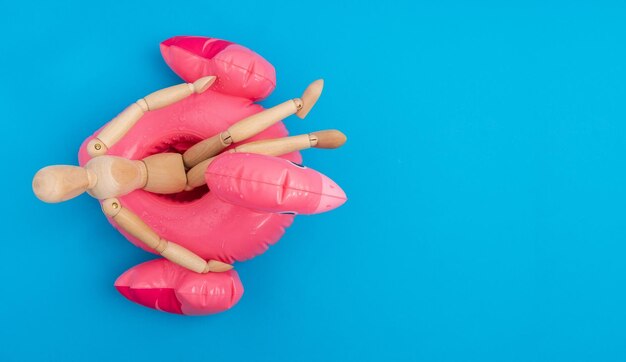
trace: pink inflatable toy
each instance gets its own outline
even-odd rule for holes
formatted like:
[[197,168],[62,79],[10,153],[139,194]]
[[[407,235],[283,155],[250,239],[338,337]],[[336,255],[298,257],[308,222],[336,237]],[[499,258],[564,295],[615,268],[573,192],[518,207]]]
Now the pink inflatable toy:
[[[301,141],[300,136],[284,138],[289,134],[282,122],[277,122],[242,143],[235,139],[220,155],[203,162],[188,164],[187,152],[202,141],[221,135],[228,129],[235,138],[235,124],[264,110],[253,102],[267,97],[276,86],[274,67],[260,56],[245,47],[219,39],[185,36],[171,38],[161,43],[161,54],[172,70],[196,89],[196,93],[162,108],[146,111],[119,140],[106,149],[106,156],[91,157],[88,149],[99,142],[98,135],[102,129],[84,141],[79,150],[79,163],[88,174],[85,189],[93,186],[90,172],[102,157],[112,160],[144,160],[146,165],[151,156],[166,153],[183,154],[188,177],[196,168],[203,179],[194,187],[187,185],[186,191],[157,193],[139,188],[112,199],[98,196],[97,191],[89,192],[100,199],[109,220],[130,242],[147,251],[167,256],[163,245],[149,246],[136,230],[138,223],[146,224],[156,236],[155,243],[167,242],[200,259],[230,264],[252,258],[264,252],[282,236],[296,214],[313,214],[334,209],[345,202],[346,196],[339,186],[326,176],[299,165],[303,159],[298,151],[285,153],[284,141],[268,151],[262,140],[288,139],[291,143]],[[243,294],[243,288],[237,272],[219,267],[212,270],[210,261],[201,273],[181,266],[176,256],[169,259],[158,259],[135,266],[121,275],[114,284],[117,290],[128,299],[142,305],[167,312],[189,315],[202,315],[223,311],[235,305]],[[69,197],[51,201],[44,198],[42,169],[33,182],[35,192],[43,201],[54,202],[63,201]],[[116,214],[120,206],[141,220],[133,224]],[[322,139],[310,134],[305,138],[313,147],[330,148],[322,145]],[[294,100],[297,112],[301,112],[302,103]],[[215,76],[211,81],[202,82],[208,76]]]
[[261,211],[294,214],[315,214],[331,210],[346,201],[346,196],[342,189],[329,178],[313,170],[287,160],[255,154],[245,154],[232,153],[221,156],[210,165],[206,172],[207,185],[217,197],[231,204],[255,209]]

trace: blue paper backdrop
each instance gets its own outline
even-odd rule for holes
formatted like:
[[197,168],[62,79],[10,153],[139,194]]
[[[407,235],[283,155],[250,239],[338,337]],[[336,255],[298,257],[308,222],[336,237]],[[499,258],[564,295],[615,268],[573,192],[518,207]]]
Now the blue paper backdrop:
[[[233,361],[417,360],[424,361],[622,361],[626,359],[625,167],[626,145],[626,6],[593,2],[477,4],[448,1],[435,6],[409,2],[335,2],[201,1],[90,2],[61,0],[52,2],[5,1],[0,11],[1,57],[1,102],[4,152],[0,310],[0,360]],[[96,202],[85,195],[64,204],[46,205],[35,199],[29,186],[34,172],[46,164],[75,163],[79,142],[134,100],[154,90],[180,82],[159,57],[158,43],[172,35],[207,35],[236,41],[259,52],[277,67],[279,86],[264,104],[269,106],[296,95],[314,78],[326,78],[324,97],[307,120],[287,120],[293,134],[328,128],[342,128],[350,140],[340,151],[306,151],[305,163],[331,176],[348,192],[350,202],[332,213],[298,218],[282,240],[265,255],[237,266],[246,290],[242,301],[229,312],[202,318],[187,318],[155,312],[126,301],[112,287],[115,278],[129,267],[154,257],[132,246],[108,225]]]

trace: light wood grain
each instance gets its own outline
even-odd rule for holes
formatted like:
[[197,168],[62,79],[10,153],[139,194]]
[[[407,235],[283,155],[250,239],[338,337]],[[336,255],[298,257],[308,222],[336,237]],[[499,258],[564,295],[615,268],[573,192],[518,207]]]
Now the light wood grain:
[[274,124],[293,114],[297,111],[296,103],[291,99],[276,106],[272,107],[248,117],[234,124],[228,128],[228,131],[231,136],[234,143],[240,142],[257,134]]
[[232,141],[229,134],[227,132],[223,132],[214,136],[197,143],[184,152],[183,159],[185,167],[192,168],[201,162],[215,156],[225,149]]
[[312,143],[312,147],[318,148],[331,149],[339,148],[345,144],[347,137],[341,132],[337,130],[324,130],[310,133],[309,136]]
[[78,166],[56,165],[42,168],[35,175],[32,182],[32,187],[33,191],[38,198],[44,202],[53,203],[62,202],[75,197],[83,193],[89,188],[94,186],[96,181],[95,176],[87,170]]
[[181,100],[195,93],[203,93],[217,79],[213,76],[208,76],[199,79],[193,83],[185,83],[162,89],[152,93],[132,104],[107,124],[87,145],[87,151],[91,157],[105,155],[110,147],[117,143],[136,123],[147,111],[156,110],[168,106]]
[[96,181],[95,185],[87,190],[89,194],[98,199],[103,199],[120,196],[124,195],[145,186],[147,181],[147,171],[144,163],[140,161],[126,159],[121,157],[105,155],[93,158],[84,167],[96,176]]
[[106,155],[93,158],[82,168],[77,166],[57,165],[44,168],[37,173],[33,180],[33,190],[38,198],[46,202],[62,202],[77,196],[86,191],[95,198],[101,199],[124,195],[134,190],[145,186],[147,179],[147,171],[143,162],[130,160],[119,157]]
[[280,156],[292,152],[304,150],[311,147],[320,148],[337,148],[343,145],[346,140],[346,136],[341,132],[337,130],[325,130],[314,132],[307,134],[293,136],[274,139],[256,141],[237,146],[232,150],[235,152],[242,152],[262,154],[272,156]]
[[215,158],[216,157],[212,157],[208,159],[199,163],[187,172],[187,185],[186,190],[190,190],[200,186],[206,184],[205,174],[208,167]]
[[230,264],[215,260],[209,260],[205,269],[205,272],[224,272],[233,269],[233,266]]
[[187,83],[177,85],[165,88],[150,94],[144,97],[143,99],[146,103],[149,111],[160,109],[177,102],[189,96],[194,93],[194,89],[192,85]]
[[311,143],[309,135],[305,134],[303,135],[299,135],[275,139],[255,141],[234,147],[234,152],[241,152],[261,154],[272,156],[278,156],[297,151],[303,150],[311,147]]
[[293,114],[297,114],[300,118],[304,118],[308,114],[319,98],[323,88],[324,82],[320,79],[310,84],[304,92],[301,98],[297,98],[289,100],[243,119],[230,126],[226,131],[198,143],[187,150],[183,156],[185,167],[192,168],[208,158],[216,156],[228,146],[232,143],[238,143],[256,135],[276,123]]
[[298,109],[294,100],[289,100],[278,105],[255,114],[235,123],[225,131],[219,134],[202,141],[189,148],[183,155],[184,163],[187,168],[191,168],[203,161],[218,154],[226,148],[229,144],[236,142],[240,142],[257,134],[285,118],[295,113]]
[[[230,152],[240,152],[260,154],[271,156],[279,156],[293,152],[303,150],[311,147],[322,148],[335,148],[339,147],[345,143],[346,139],[345,135],[339,131],[335,130],[325,130],[306,134],[274,139],[256,141],[240,145],[230,150]],[[197,164],[187,172],[187,186],[186,190],[190,190],[196,187],[206,184],[205,174],[208,167],[215,157],[213,157]]]
[[[272,156],[278,156],[292,152],[302,150],[311,147],[311,143],[309,135],[298,135],[289,137],[267,140],[263,140],[252,142],[238,146],[230,150],[230,152],[241,152],[261,154]],[[215,157],[212,157],[197,164],[187,172],[187,191],[200,186],[206,184],[205,172]]]
[[202,93],[217,79],[213,76],[208,76],[199,79],[193,83],[184,83],[159,90],[143,98],[147,105],[149,110],[156,110],[180,101],[195,93]]
[[204,273],[209,271],[207,268],[207,262],[203,259],[194,253],[187,249],[175,243],[171,242],[167,242],[165,249],[160,253],[162,256],[175,263],[193,271],[197,273]]
[[184,190],[187,183],[187,179],[185,169],[183,162],[182,155],[175,153],[161,153],[147,157],[142,160],[146,167],[147,173],[147,181],[144,187],[146,191],[163,194],[168,194],[180,192]]
[[95,138],[90,141],[87,146],[87,150],[90,156],[94,157],[106,154],[109,148],[118,142],[136,123],[144,114],[144,110],[136,103],[134,103],[129,106],[117,116],[110,121],[98,134]]
[[297,111],[296,115],[300,118],[304,119],[308,114],[316,103],[321,95],[324,85],[323,79],[319,79],[311,83],[304,92],[302,96],[301,95],[302,107]]
[[232,265],[213,260],[208,262],[190,250],[176,243],[163,239],[134,213],[123,207],[118,198],[112,198],[103,200],[102,205],[103,212],[114,220],[120,228],[128,233],[159,253],[167,259],[183,267],[198,273],[221,272],[232,269]]
[[153,230],[135,214],[122,206],[121,202],[116,198],[102,200],[102,208],[104,213],[108,216],[114,219],[117,224],[126,232],[144,243],[152,249],[157,249],[161,240],[158,234]]

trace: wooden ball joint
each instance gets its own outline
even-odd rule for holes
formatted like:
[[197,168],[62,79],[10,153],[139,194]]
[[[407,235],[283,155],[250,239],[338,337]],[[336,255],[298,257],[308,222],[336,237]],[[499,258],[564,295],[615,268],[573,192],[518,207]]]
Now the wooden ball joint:
[[65,201],[81,194],[86,191],[95,198],[102,199],[124,195],[134,190],[141,188],[147,191],[164,194],[176,193],[184,190],[187,182],[181,154],[166,153],[149,156],[139,162],[118,157],[105,155],[109,148],[120,140],[146,112],[166,107],[192,95],[205,92],[216,80],[216,76],[205,76],[192,83],[185,83],[158,90],[132,104],[106,125],[87,145],[87,152],[93,157],[83,168],[63,165],[45,167],[36,174],[33,180],[33,192],[43,201],[52,203]]
[[181,154],[174,153],[164,153],[150,156],[142,160],[136,161],[113,156],[101,156],[93,158],[83,167],[61,165],[45,167],[36,174],[33,180],[33,189],[38,198],[46,202],[61,202],[77,196],[86,191],[97,199],[102,199],[102,211],[116,222],[118,226],[172,262],[197,273],[224,272],[232,269],[232,265],[215,260],[207,261],[183,246],[163,239],[137,216],[131,211],[125,208],[115,196],[123,195],[139,188],[156,193],[176,193],[184,190],[187,182]]
[[[237,146],[227,152],[240,152],[261,154],[271,156],[279,156],[313,147],[314,148],[332,149],[340,147],[346,142],[347,138],[343,133],[337,130],[324,130],[306,134],[274,139],[256,141]],[[212,157],[199,163],[187,172],[187,191],[205,184],[206,184],[205,174],[207,169],[215,157]]]
[[[183,154],[173,153],[156,154],[140,160],[131,160],[115,156],[106,155],[108,149],[120,140],[146,112],[164,107],[181,100],[195,93],[203,93],[215,80],[214,76],[199,78],[196,82],[182,84],[157,91],[132,104],[104,127],[87,145],[87,151],[93,158],[83,167],[64,165],[49,166],[38,171],[33,180],[32,187],[36,196],[43,201],[51,203],[66,201],[85,192],[102,201],[102,211],[116,222],[118,226],[172,262],[198,273],[223,272],[232,269],[232,265],[215,260],[206,261],[195,253],[175,243],[163,239],[129,209],[124,208],[117,196],[125,195],[137,189],[163,194],[177,193],[205,184],[204,172],[215,156],[231,144],[246,140],[290,115],[294,114],[303,119],[312,108],[322,93],[323,80],[314,81],[299,98],[295,98],[246,118],[234,124],[227,130],[192,147]],[[229,152],[247,152],[277,156],[311,147],[322,148],[338,148],[346,141],[345,135],[335,129],[303,135],[253,142],[235,147]]]
[[191,251],[177,244],[163,239],[136,215],[122,206],[119,200],[115,198],[111,198],[102,201],[102,208],[105,215],[114,219],[119,226],[167,259],[175,263],[198,273],[219,272],[223,272],[232,269],[232,265],[215,260],[206,261]]
[[125,195],[137,189],[143,189],[154,193],[167,194],[181,192],[186,188],[187,180],[181,154],[175,153],[154,154],[142,160],[131,160],[114,156],[101,156],[93,158],[83,167],[63,165],[48,166],[38,171],[33,180],[33,190],[36,196],[44,202],[55,203],[68,200],[85,192],[98,199],[103,199]]
[[185,83],[166,88],[156,91],[132,104],[112,120],[100,131],[98,135],[87,144],[87,152],[92,157],[105,155],[110,147],[120,140],[135,124],[146,112],[156,110],[168,106],[192,95],[202,93],[208,89],[216,80],[216,76],[207,76],[199,79],[192,83]]

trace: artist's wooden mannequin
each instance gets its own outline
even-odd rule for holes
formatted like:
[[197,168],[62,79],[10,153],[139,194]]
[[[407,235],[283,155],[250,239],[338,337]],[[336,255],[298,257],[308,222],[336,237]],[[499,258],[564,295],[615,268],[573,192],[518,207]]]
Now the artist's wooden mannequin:
[[[33,183],[33,190],[40,199],[46,202],[62,202],[86,192],[98,199],[103,199],[120,196],[141,188],[154,193],[168,194],[180,192],[193,187],[187,184],[186,168],[190,168],[216,155],[233,142],[240,142],[255,135],[293,113],[304,118],[320,96],[324,82],[320,80],[314,82],[306,89],[301,98],[295,98],[246,118],[234,124],[225,131],[193,146],[182,155],[175,153],[163,153],[150,156],[142,160],[130,160],[119,157],[106,155],[106,151],[127,133],[145,112],[162,108],[179,101],[195,93],[203,93],[216,79],[212,76],[201,78],[195,82],[182,84],[159,90],[132,104],[105,126],[94,139],[87,144],[88,152],[93,158],[83,167],[60,165],[45,167],[36,174]],[[299,149],[297,143],[289,145],[294,151]]]
[[[193,146],[182,155],[177,153],[164,153],[152,155],[141,160],[131,160],[119,157],[106,155],[107,150],[121,139],[146,112],[165,107],[196,93],[203,93],[215,80],[214,76],[199,78],[195,83],[186,83],[159,90],[132,104],[104,127],[93,140],[88,143],[88,153],[93,157],[84,167],[61,165],[44,167],[33,178],[33,189],[37,197],[46,202],[62,202],[86,192],[102,201],[103,212],[116,221],[119,227],[137,238],[169,260],[198,273],[220,272],[232,269],[231,265],[214,260],[206,261],[191,251],[175,243],[163,239],[130,210],[126,209],[116,197],[121,196],[140,188],[152,192],[165,194],[175,193],[201,185],[205,182],[199,177],[210,163],[212,158],[233,142],[239,142],[251,137],[292,114],[304,118],[320,96],[324,81],[314,81],[301,96],[265,110],[235,123],[225,131]],[[346,139],[339,131],[323,131],[306,135],[256,142],[236,147],[234,152],[250,152],[278,155],[310,147],[331,148],[340,146]],[[193,178],[193,185],[189,185],[186,167],[191,169],[190,174]]]
[[[302,135],[281,138],[268,140],[263,140],[252,142],[235,147],[227,152],[241,152],[262,154],[272,156],[279,156],[313,147],[330,149],[342,146],[346,140],[346,136],[338,130],[324,130]],[[199,163],[187,172],[187,190],[206,184],[205,173],[210,163],[214,160],[216,155]]]
[[323,80],[317,80],[310,84],[304,92],[301,98],[295,98],[287,101],[246,118],[234,124],[226,130],[212,137],[202,141],[189,148],[183,155],[183,159],[186,167],[191,168],[203,161],[215,156],[231,144],[240,142],[249,138],[257,134],[276,123],[291,115],[295,114],[301,118],[305,118],[320,97],[323,87]]

